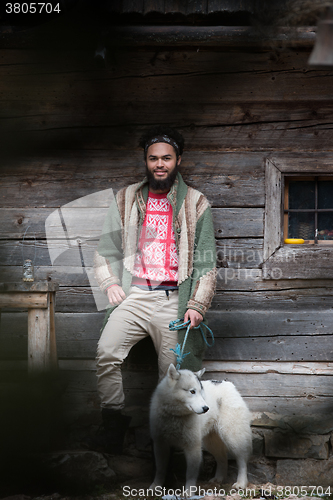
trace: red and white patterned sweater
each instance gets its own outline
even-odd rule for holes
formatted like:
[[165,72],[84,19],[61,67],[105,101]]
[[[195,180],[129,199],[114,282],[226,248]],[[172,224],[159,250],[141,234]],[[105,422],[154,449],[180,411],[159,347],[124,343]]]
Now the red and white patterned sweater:
[[155,284],[167,282],[176,285],[178,280],[178,257],[173,226],[173,212],[171,204],[167,198],[166,194],[154,194],[149,191],[145,218],[142,227],[139,239],[138,247],[135,259],[134,270],[134,276],[131,284],[142,283],[144,279],[151,281]]

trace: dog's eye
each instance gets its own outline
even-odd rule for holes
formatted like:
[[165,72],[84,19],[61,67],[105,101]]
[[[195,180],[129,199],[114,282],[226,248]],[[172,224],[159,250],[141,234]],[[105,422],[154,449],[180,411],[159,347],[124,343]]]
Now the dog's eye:
[[191,395],[192,394],[195,394],[197,392],[195,391],[197,390],[194,389],[190,390]]

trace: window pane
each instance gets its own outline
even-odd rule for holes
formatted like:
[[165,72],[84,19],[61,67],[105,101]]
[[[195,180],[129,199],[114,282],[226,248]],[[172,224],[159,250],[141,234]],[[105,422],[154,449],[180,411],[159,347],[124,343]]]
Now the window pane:
[[289,209],[315,209],[315,181],[290,181],[289,186]]
[[333,181],[319,181],[318,184],[318,208],[322,209],[333,208]]
[[315,234],[315,217],[314,213],[290,213],[289,217],[288,238],[301,238],[305,240],[314,240]]
[[321,240],[333,240],[333,213],[319,213],[318,216],[318,239]]
[[289,184],[289,208],[315,208],[315,181],[291,181]]

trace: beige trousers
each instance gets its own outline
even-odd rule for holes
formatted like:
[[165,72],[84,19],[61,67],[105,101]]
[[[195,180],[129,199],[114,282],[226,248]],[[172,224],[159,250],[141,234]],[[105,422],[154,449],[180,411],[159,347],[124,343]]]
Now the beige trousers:
[[102,408],[117,409],[124,408],[124,396],[121,371],[121,365],[132,347],[140,340],[150,335],[154,344],[158,357],[159,376],[160,380],[165,375],[170,363],[176,363],[176,356],[170,349],[174,349],[178,341],[177,331],[169,331],[169,322],[178,318],[178,290],[169,292],[169,300],[164,290],[144,290],[133,286],[125,300],[112,312],[99,340],[97,351],[97,386]]

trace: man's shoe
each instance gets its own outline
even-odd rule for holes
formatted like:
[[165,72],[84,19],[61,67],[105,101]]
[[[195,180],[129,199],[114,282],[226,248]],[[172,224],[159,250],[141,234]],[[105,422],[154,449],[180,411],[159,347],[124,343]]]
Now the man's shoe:
[[114,410],[102,408],[102,418],[103,422],[95,436],[87,437],[82,444],[86,446],[90,449],[95,451],[99,451],[111,454],[121,454],[123,449],[123,445],[126,432],[129,426],[131,420],[130,416],[123,415],[120,410]]

